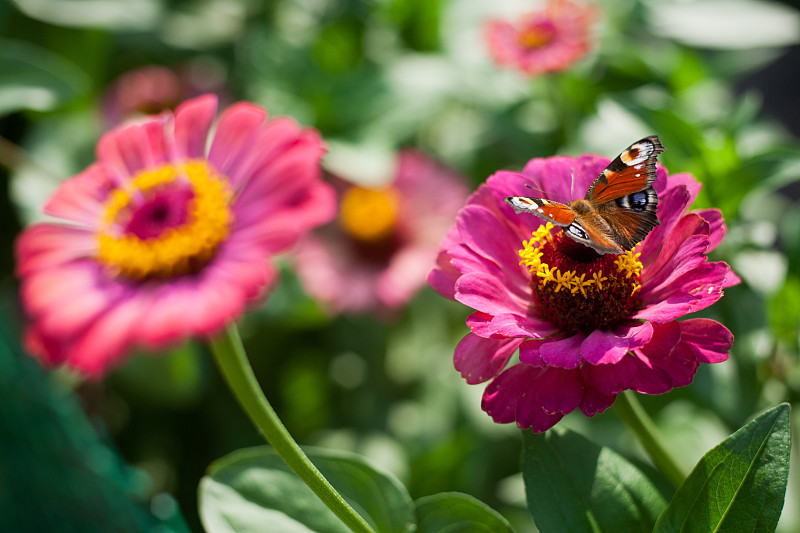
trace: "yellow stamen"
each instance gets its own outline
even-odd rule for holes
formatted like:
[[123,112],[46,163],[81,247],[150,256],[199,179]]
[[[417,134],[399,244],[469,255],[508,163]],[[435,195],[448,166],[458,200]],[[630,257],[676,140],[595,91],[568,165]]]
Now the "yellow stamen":
[[[172,277],[188,273],[203,265],[212,257],[220,243],[227,237],[233,217],[229,207],[232,195],[225,178],[217,174],[205,161],[192,161],[179,165],[165,165],[155,170],[143,172],[134,178],[125,189],[116,190],[107,202],[102,224],[98,233],[99,261],[109,267],[115,274],[137,279]],[[154,197],[166,188],[183,184],[192,190],[193,196],[188,201],[188,211],[186,219],[181,225],[164,229],[156,238],[142,238],[124,230],[125,223],[130,220],[138,199]]]
[[[641,254],[629,250],[617,256],[614,262],[617,272],[605,277],[602,270],[591,273],[592,278],[586,279],[586,272],[579,274],[574,270],[561,271],[558,267],[551,266],[541,260],[543,255],[541,248],[548,242],[553,242],[552,231],[554,225],[548,222],[535,230],[530,240],[523,242],[523,248],[519,250],[520,264],[526,267],[531,274],[537,278],[540,286],[545,287],[549,281],[556,284],[552,291],[557,293],[564,289],[575,295],[580,293],[585,299],[598,294],[606,288],[608,282],[612,283],[619,279],[629,279],[633,276],[638,277],[641,273],[643,266],[638,260]],[[639,284],[634,282],[632,295],[638,290]]]
[[343,193],[340,204],[339,223],[352,236],[359,240],[367,242],[375,242],[391,235],[395,228],[399,207],[399,196],[395,188],[369,189],[361,187],[351,187]]

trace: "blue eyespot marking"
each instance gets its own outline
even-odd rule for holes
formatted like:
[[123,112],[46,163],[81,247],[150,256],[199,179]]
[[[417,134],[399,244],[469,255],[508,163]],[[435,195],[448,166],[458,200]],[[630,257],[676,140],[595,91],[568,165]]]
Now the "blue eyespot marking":
[[648,202],[647,194],[643,190],[632,194],[628,196],[628,200],[630,205],[632,209],[637,211],[641,211],[647,206]]

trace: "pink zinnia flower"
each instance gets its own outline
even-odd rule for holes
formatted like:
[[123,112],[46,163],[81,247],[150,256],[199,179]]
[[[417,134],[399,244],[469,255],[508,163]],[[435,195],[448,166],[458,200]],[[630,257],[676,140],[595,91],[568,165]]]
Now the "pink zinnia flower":
[[[491,380],[484,393],[482,407],[497,423],[516,422],[519,427],[544,432],[577,407],[588,417],[607,409],[621,392],[627,389],[657,395],[690,383],[699,364],[726,361],[733,335],[720,323],[705,318],[676,319],[709,306],[722,296],[722,289],[740,282],[725,262],[708,262],[706,254],[720,243],[726,231],[719,209],[685,211],[701,187],[689,174],[668,175],[660,166],[654,186],[660,197],[657,213],[661,223],[640,243],[627,253],[598,255],[532,214],[515,214],[502,198],[527,194],[526,183],[560,200],[569,198],[572,171],[576,192],[585,191],[610,161],[596,155],[532,159],[521,173],[499,171],[472,195],[442,244],[437,266],[428,277],[433,289],[476,310],[467,320],[470,331],[455,349],[454,365],[470,385]],[[506,366],[518,348],[520,361]]]
[[213,335],[243,313],[246,304],[263,297],[278,275],[269,258],[292,244],[311,228],[328,221],[336,214],[333,189],[319,180],[319,162],[324,150],[316,130],[303,130],[291,119],[279,118],[266,122],[266,110],[249,103],[236,103],[223,112],[211,135],[218,99],[208,94],[188,101],[175,110],[122,126],[105,134],[98,143],[97,161],[81,173],[64,182],[45,207],[45,212],[64,221],[36,224],[24,231],[17,241],[17,273],[21,281],[21,301],[30,322],[26,335],[28,349],[47,364],[66,364],[90,376],[98,376],[120,361],[132,347],[157,349],[173,345],[188,337]]
[[210,69],[191,65],[186,65],[177,70],[155,64],[138,67],[125,72],[112,81],[103,96],[101,106],[104,122],[110,127],[116,126],[125,120],[139,116],[158,113],[165,110],[173,109],[184,100],[205,93],[214,93],[218,95],[224,91],[222,79]]
[[544,11],[527,14],[514,23],[503,20],[490,21],[486,26],[486,38],[490,53],[498,64],[517,68],[529,75],[564,70],[586,54],[590,47],[590,26],[595,14],[591,7],[574,3],[567,0],[551,0],[546,5]]
[[297,248],[296,271],[307,292],[333,313],[362,313],[375,311],[385,314],[406,304],[425,283],[427,274],[435,263],[439,243],[451,225],[468,192],[462,178],[417,151],[405,150],[398,154],[395,174],[391,182],[380,188],[365,188],[337,179],[332,180],[338,190],[340,206],[338,220],[308,235]]

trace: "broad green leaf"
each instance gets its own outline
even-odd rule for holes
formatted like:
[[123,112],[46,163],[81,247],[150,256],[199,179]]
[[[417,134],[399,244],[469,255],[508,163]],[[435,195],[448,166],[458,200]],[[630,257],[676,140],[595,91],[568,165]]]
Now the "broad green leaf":
[[651,531],[656,519],[666,504],[665,499],[652,482],[635,466],[608,448],[598,446],[575,432],[555,429],[543,434],[523,433],[523,448],[522,465],[528,506],[536,525],[542,533],[587,532]]
[[162,15],[161,10],[161,3],[157,0],[127,0],[123,2],[116,0],[12,0],[16,7],[28,16],[54,25],[71,27],[142,31],[152,28],[157,24]]
[[[269,531],[273,533],[346,533],[350,531],[290,469],[271,447],[263,446],[236,451],[214,462],[200,484],[199,491],[200,516],[208,533],[232,532],[239,533]],[[404,487],[390,474],[377,470],[355,454],[318,448],[303,448],[310,459],[349,504],[380,533],[400,533],[414,531],[414,519],[412,502]]]
[[4,532],[30,532],[131,533],[135,532],[190,533],[174,497],[164,493],[152,495],[151,477],[126,463],[108,441],[104,426],[84,412],[85,400],[66,388],[63,383],[31,357],[25,354],[19,344],[20,334],[9,325],[19,320],[8,314],[10,294],[0,290],[0,452],[0,530]]
[[676,531],[687,532],[773,532],[781,515],[788,476],[790,445],[790,406],[784,403],[767,411],[737,431],[704,456],[680,488],[658,521],[655,531],[661,533]]
[[461,493],[440,493],[419,499],[415,503],[418,528],[416,533],[504,533],[513,533],[513,529],[505,518],[482,502],[469,495]]
[[49,111],[82,94],[89,87],[88,79],[82,71],[65,59],[47,50],[25,42],[0,39],[0,116],[22,110]]

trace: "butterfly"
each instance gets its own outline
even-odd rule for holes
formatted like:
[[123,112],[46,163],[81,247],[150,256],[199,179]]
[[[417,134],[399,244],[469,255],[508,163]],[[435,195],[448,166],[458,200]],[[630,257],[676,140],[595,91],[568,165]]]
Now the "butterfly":
[[565,204],[546,199],[517,196],[506,197],[504,201],[513,207],[517,213],[532,213],[563,228],[565,233],[578,242],[593,249],[600,254],[612,253],[618,254],[630,249],[643,239],[660,222],[656,214],[658,196],[652,185],[656,177],[656,157],[665,150],[657,136],[649,136],[632,144],[610,163],[594,181],[583,199],[578,199]]

